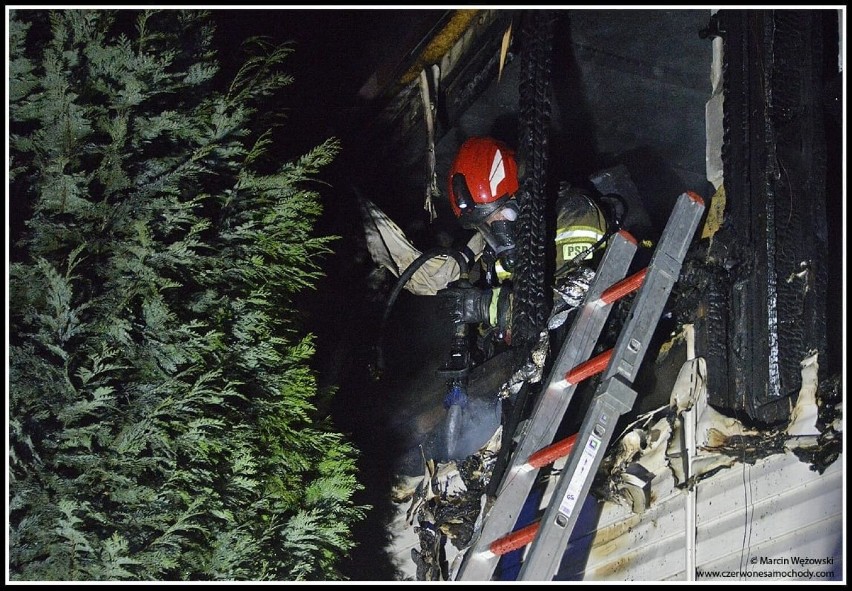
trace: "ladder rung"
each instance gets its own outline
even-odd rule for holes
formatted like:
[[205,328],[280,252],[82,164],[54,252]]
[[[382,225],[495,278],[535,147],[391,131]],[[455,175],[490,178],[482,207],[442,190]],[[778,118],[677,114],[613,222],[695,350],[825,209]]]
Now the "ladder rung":
[[558,442],[544,448],[536,452],[529,457],[527,464],[533,468],[539,468],[552,463],[560,458],[569,455],[575,444],[577,435],[575,434]]
[[636,273],[616,283],[602,293],[600,298],[603,303],[608,305],[639,289],[643,282],[647,273],[648,269],[644,268]]
[[511,533],[491,543],[489,547],[490,551],[497,556],[501,556],[530,544],[534,538],[539,528],[539,522],[535,522],[521,529]]
[[604,371],[609,363],[614,349],[610,349],[578,365],[565,375],[565,379],[570,385],[575,385],[582,381],[600,373]]

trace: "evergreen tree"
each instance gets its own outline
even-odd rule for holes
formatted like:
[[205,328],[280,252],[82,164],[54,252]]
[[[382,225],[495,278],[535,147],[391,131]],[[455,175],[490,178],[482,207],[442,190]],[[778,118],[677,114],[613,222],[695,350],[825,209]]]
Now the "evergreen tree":
[[302,332],[292,301],[296,293],[312,288],[334,238],[313,235],[321,204],[310,182],[340,151],[333,138],[295,161],[270,167],[271,133],[256,129],[263,101],[291,81],[279,68],[290,49],[260,44],[228,87],[218,89],[214,29],[206,13],[181,10],[14,10],[9,12],[10,212],[24,220],[10,270],[9,382],[10,490],[9,568],[12,580],[327,580],[341,577],[335,566],[353,545],[351,530],[367,509],[354,504],[356,451],[313,408],[316,385],[308,364],[314,351],[311,335]]

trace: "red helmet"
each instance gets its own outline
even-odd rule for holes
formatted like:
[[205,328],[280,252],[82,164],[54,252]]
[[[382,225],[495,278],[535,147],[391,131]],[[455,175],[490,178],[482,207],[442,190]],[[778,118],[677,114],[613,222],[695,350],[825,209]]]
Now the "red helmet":
[[450,204],[456,216],[464,227],[473,227],[502,206],[519,188],[517,164],[514,157],[514,152],[501,142],[488,137],[473,137],[465,141],[460,148],[450,169],[448,179]]

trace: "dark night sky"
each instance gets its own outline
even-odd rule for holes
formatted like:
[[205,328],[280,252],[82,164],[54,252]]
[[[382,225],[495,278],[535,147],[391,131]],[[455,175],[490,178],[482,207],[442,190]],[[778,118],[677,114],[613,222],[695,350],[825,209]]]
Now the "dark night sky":
[[410,47],[423,27],[420,23],[444,12],[439,10],[385,9],[293,8],[247,9],[228,8],[214,11],[217,23],[217,33],[222,44],[219,57],[225,69],[234,69],[243,60],[238,45],[251,36],[267,36],[275,43],[292,42],[294,50],[282,67],[294,77],[293,83],[284,91],[282,106],[288,113],[289,145],[299,154],[330,136],[347,136],[354,123],[355,107],[359,106],[358,91],[372,73],[382,62],[399,56],[400,48]]

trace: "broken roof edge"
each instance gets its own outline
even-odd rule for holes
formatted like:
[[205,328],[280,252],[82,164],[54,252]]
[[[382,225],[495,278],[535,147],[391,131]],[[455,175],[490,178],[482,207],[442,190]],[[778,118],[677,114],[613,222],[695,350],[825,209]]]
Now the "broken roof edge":
[[363,84],[357,94],[359,99],[369,102],[383,98],[388,99],[399,92],[408,84],[414,81],[423,67],[439,61],[468,30],[480,10],[468,9],[464,10],[448,10],[421,36],[412,48],[405,51],[404,55],[391,62],[386,62],[378,67]]

